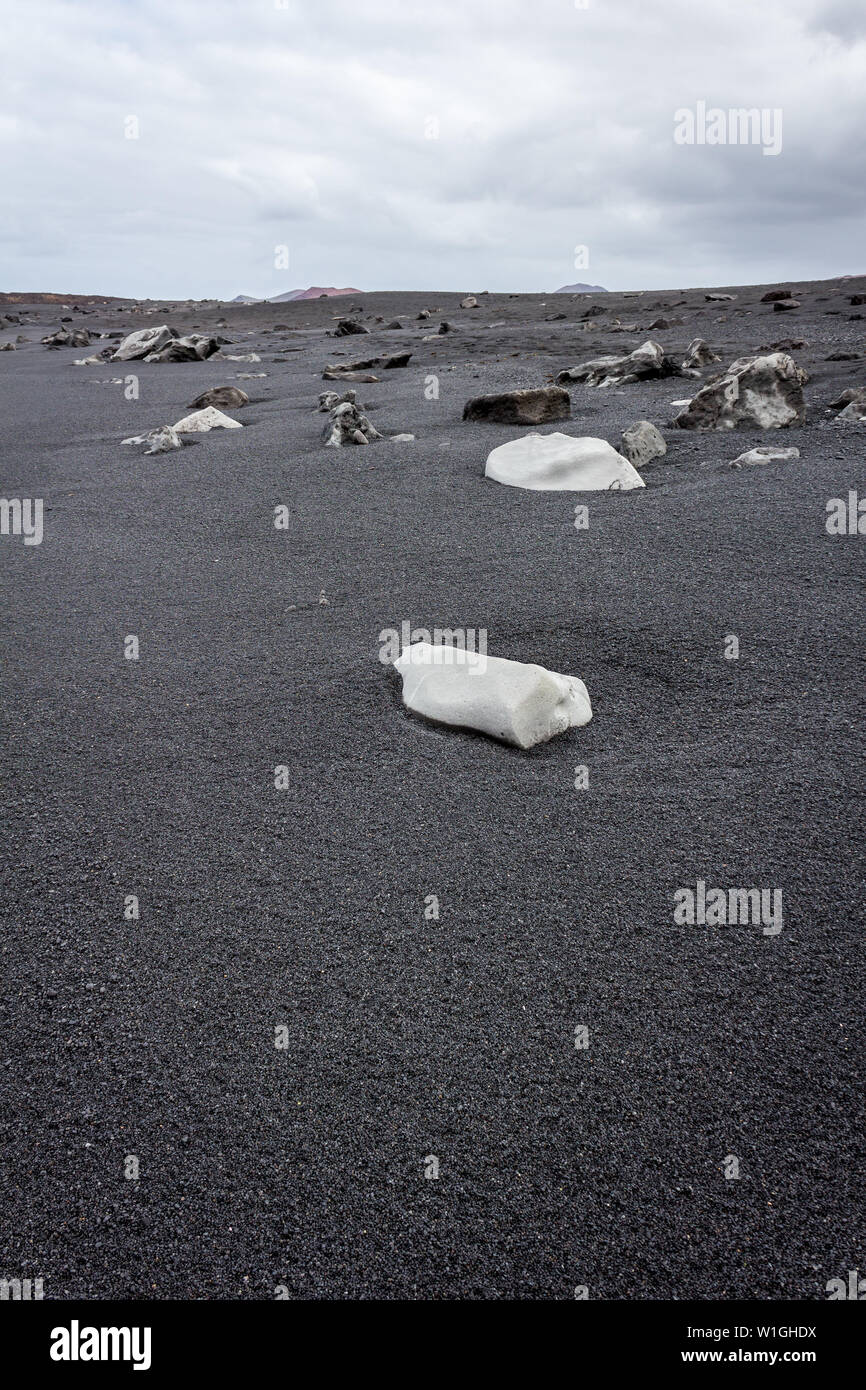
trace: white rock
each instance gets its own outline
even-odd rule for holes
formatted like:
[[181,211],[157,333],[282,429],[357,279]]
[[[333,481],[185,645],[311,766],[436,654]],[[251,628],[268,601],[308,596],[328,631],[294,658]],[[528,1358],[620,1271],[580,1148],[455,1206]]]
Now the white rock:
[[392,442],[408,442],[416,440],[414,434],[408,433],[402,433],[390,437]]
[[229,429],[242,428],[241,422],[235,420],[213,407],[206,407],[183,418],[172,427],[178,433],[206,432],[214,428],[224,428]]
[[242,362],[261,362],[261,356],[253,352],[248,354],[236,354],[232,355],[224,354],[220,354],[223,360]]
[[685,408],[689,406],[691,402],[691,398],[684,398],[686,399],[675,400],[671,402],[671,405],[676,408]]
[[586,685],[576,677],[554,673],[540,666],[489,656],[457,647],[419,642],[405,648],[394,663],[403,680],[403,702],[408,708],[428,718],[459,727],[474,729],[526,750],[573,727],[587,724],[593,715]]
[[789,448],[775,448],[771,446],[758,446],[740,455],[735,459],[731,461],[730,467],[741,467],[745,465],[761,465],[773,461],[778,461],[799,458],[799,449],[795,447]]
[[174,427],[167,426],[149,432],[150,447],[144,452],[150,455],[181,448],[183,443]]
[[146,454],[155,454],[181,448],[182,442],[174,428],[167,425],[150,430],[147,434],[128,438],[121,441],[125,445],[133,445],[147,442],[152,446],[145,451]]
[[103,359],[96,355],[81,359],[73,359],[73,365],[79,366],[102,365]]
[[134,332],[123,339],[110,360],[117,361],[132,360],[143,357],[152,352],[158,351],[176,336],[167,325],[163,325]]
[[545,491],[624,490],[645,487],[645,483],[632,465],[605,440],[589,437],[575,437],[561,433],[543,434],[529,433],[498,447],[487,456],[485,475],[505,485]]

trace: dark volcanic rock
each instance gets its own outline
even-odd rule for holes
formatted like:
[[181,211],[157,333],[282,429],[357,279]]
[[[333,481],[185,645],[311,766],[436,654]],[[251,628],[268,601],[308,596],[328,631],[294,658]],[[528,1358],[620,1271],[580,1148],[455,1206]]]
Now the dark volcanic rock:
[[413,353],[408,351],[403,353],[393,355],[385,358],[383,365],[384,369],[390,369],[403,368],[407,367]]
[[462,419],[472,421],[483,421],[512,424],[539,424],[569,418],[571,413],[571,401],[567,391],[559,387],[532,388],[473,398],[465,404]]
[[786,300],[793,297],[793,291],[789,289],[779,289],[768,291],[761,296],[760,303],[771,303]]
[[190,408],[204,408],[210,406],[222,409],[231,408],[241,408],[249,403],[249,397],[246,392],[234,386],[227,385],[210,389],[202,393],[190,404]]
[[348,319],[341,319],[335,330],[335,336],[345,336],[359,334],[367,334],[371,331],[356,320]]

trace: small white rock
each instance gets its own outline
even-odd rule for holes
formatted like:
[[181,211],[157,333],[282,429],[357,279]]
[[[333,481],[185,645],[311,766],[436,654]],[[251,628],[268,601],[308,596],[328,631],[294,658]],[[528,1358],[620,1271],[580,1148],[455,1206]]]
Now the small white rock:
[[758,446],[742,454],[732,461],[730,466],[739,468],[745,465],[761,465],[771,462],[799,458],[799,449],[795,447],[789,448],[775,448],[771,446]]
[[206,407],[183,418],[174,424],[173,428],[178,433],[206,432],[214,428],[222,428],[231,429],[242,428],[241,422],[235,420],[213,407]]
[[421,642],[405,647],[394,663],[403,680],[403,702],[408,708],[428,718],[451,725],[474,729],[526,750],[573,727],[587,724],[593,715],[586,685],[576,677],[552,672],[540,666],[487,655],[453,646]]
[[392,436],[391,437],[391,442],[407,442],[416,440],[414,434],[408,433],[402,433]]

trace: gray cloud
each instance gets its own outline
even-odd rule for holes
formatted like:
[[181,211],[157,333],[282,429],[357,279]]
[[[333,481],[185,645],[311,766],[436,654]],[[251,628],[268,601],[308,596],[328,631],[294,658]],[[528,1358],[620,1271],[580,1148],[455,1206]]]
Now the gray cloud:
[[[0,115],[4,192],[1,227],[5,288],[201,297],[275,293],[311,283],[355,284],[363,288],[548,289],[578,278],[622,288],[741,282],[859,272],[866,184],[862,138],[866,85],[866,45],[861,0],[768,0],[727,0],[698,7],[692,0],[591,0],[586,10],[567,0],[441,0],[303,2],[156,0],[129,7],[113,0],[48,0],[8,11]],[[754,146],[677,145],[673,114],[700,102],[710,107],[769,107],[783,111],[783,150],[773,159]],[[589,246],[589,267],[574,268],[576,245]],[[275,266],[275,247],[289,246],[289,269]],[[139,122],[138,139],[124,138],[130,116]]]

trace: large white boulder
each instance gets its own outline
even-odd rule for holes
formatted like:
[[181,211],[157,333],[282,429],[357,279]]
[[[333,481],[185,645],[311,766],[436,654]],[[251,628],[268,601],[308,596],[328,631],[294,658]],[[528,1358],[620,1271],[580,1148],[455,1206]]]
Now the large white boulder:
[[176,336],[171,328],[166,325],[162,325],[133,332],[123,339],[110,359],[116,361],[135,360],[157,351],[163,347]]
[[544,436],[531,432],[496,448],[488,456],[485,467],[485,475],[503,484],[532,490],[555,491],[620,490],[643,488],[645,484],[636,469],[605,440],[591,437],[577,437],[555,432]]
[[470,651],[459,647],[421,642],[405,647],[394,663],[403,680],[403,702],[409,709],[432,720],[479,731],[525,750],[573,727],[587,724],[593,715],[586,685],[578,678],[549,671],[543,667]]

